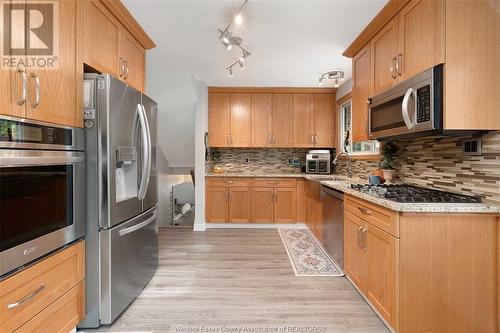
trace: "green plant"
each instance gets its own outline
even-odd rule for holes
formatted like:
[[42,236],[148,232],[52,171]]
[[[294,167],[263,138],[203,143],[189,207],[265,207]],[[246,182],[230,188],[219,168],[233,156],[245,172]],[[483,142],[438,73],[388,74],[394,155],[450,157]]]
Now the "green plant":
[[394,170],[395,168],[395,156],[398,151],[399,151],[399,147],[393,142],[387,142],[382,145],[381,155],[381,168],[383,169]]
[[215,163],[216,163],[220,162],[221,158],[220,151],[216,150],[210,152],[210,160]]

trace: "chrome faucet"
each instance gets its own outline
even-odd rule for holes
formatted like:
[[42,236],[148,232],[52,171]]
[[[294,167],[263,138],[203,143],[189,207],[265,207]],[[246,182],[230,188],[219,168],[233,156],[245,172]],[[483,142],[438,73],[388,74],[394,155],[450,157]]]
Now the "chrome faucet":
[[345,152],[341,152],[337,154],[332,163],[333,165],[337,165],[337,161],[340,156],[344,155],[348,157],[348,163],[347,170],[349,180],[351,177],[352,179],[353,173],[351,161],[351,155]]

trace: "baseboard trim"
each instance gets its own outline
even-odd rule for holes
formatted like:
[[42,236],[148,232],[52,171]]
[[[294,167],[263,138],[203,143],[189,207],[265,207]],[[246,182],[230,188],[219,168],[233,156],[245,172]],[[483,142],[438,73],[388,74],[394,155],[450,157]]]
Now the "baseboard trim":
[[292,228],[299,229],[303,229],[307,227],[304,223],[284,224],[255,224],[251,223],[243,224],[221,223],[206,223],[206,229],[276,229],[281,227],[285,228],[294,229]]
[[195,223],[193,226],[193,231],[205,231],[206,229],[206,224],[199,224]]

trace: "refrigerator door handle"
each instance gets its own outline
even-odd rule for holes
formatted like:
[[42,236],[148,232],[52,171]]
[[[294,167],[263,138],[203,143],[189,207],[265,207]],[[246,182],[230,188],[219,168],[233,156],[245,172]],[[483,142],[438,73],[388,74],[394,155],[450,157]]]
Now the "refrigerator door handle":
[[150,176],[151,172],[152,158],[151,134],[149,124],[144,106],[141,104],[142,111],[146,129],[147,137],[147,147],[146,154],[147,157],[146,162],[147,160],[146,167],[147,165],[146,173],[142,175],[145,177],[144,196],[140,199],[144,199],[146,195],[149,183]]
[[144,199],[146,193],[148,178],[146,175],[148,171],[148,155],[149,151],[148,144],[149,140],[147,127],[145,119],[145,115],[143,112],[142,105],[138,103],[136,110],[137,114],[138,113],[141,130],[141,141],[142,155],[145,161],[142,164],[141,179],[138,194],[139,201],[140,200]]
[[155,221],[157,216],[155,211],[151,217],[144,221],[135,225],[119,230],[119,236],[122,237],[133,232],[143,228],[144,227]]

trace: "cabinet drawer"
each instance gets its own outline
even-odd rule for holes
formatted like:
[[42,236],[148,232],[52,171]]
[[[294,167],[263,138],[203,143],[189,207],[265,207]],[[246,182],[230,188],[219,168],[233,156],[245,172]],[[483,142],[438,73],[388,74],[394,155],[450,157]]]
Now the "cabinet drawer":
[[0,325],[0,332],[13,332],[67,292],[84,279],[84,241],[80,241],[74,245],[49,257],[38,263],[8,278],[0,283],[0,318],[2,318]]
[[368,202],[351,196],[347,196],[345,202],[345,209],[351,213],[386,232],[394,236],[399,238],[399,213],[395,211]]
[[250,187],[251,183],[251,179],[249,178],[239,178],[219,177],[210,177],[206,178],[206,186],[227,187]]
[[27,333],[31,332],[48,333],[66,333],[73,329],[83,319],[85,310],[84,291],[84,282],[82,281],[77,285],[46,308],[35,316],[25,324],[15,331],[15,333]]
[[252,186],[255,187],[296,187],[297,183],[295,178],[253,178],[252,181]]

